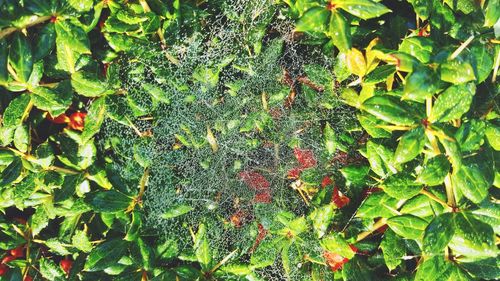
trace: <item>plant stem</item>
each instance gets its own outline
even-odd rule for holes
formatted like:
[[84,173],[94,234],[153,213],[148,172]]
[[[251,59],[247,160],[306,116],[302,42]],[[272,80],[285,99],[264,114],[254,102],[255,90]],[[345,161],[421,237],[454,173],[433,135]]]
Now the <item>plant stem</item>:
[[448,174],[445,178],[444,182],[447,196],[447,204],[453,208],[457,207],[456,206],[456,203],[453,188],[451,181],[450,174]]
[[433,194],[423,189],[422,189],[420,193],[435,201],[440,204],[444,207],[449,211],[453,210],[452,209],[448,204],[437,197]]
[[225,257],[218,263],[208,272],[212,273],[215,272],[218,268],[227,262],[237,251],[238,250],[234,250]]
[[386,218],[381,218],[376,222],[375,222],[373,226],[370,230],[362,232],[357,236],[356,242],[358,242],[364,239],[373,233],[373,232],[382,227],[386,224],[387,220]]
[[20,28],[14,27],[9,27],[2,30],[0,30],[0,39],[1,39],[18,30],[21,30],[44,22],[50,19],[51,19],[52,16],[45,16],[41,17],[37,16],[32,16],[29,21],[25,26]]

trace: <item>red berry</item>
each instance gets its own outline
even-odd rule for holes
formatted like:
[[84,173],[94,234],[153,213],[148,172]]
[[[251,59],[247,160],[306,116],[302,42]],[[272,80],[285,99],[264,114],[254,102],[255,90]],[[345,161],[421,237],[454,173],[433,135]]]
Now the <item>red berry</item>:
[[1,276],[5,275],[8,271],[9,268],[5,265],[4,264],[0,264],[0,276]]
[[24,281],[33,281],[33,278],[30,276],[28,275],[27,274],[23,280]]
[[16,257],[12,256],[6,256],[2,259],[1,264],[5,264],[10,262],[16,259]]
[[24,248],[23,246],[19,246],[19,247],[10,250],[10,255],[16,258],[24,257]]
[[64,259],[60,261],[60,265],[63,270],[66,274],[69,274],[70,271],[73,263],[74,262],[68,259]]

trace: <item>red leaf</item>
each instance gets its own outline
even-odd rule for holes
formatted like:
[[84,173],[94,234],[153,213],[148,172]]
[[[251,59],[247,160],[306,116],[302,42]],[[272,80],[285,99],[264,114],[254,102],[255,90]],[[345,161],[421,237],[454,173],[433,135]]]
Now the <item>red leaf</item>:
[[298,179],[303,169],[301,168],[294,168],[290,170],[289,170],[287,174],[287,177],[290,179]]
[[272,199],[272,195],[268,192],[263,192],[261,193],[257,193],[254,198],[255,202],[258,203],[264,203],[266,204],[271,203]]
[[270,188],[270,184],[263,176],[256,172],[250,171],[243,171],[239,173],[239,175],[240,179],[245,182],[248,186],[256,190],[267,190]]
[[349,261],[349,259],[345,258],[340,255],[336,253],[333,253],[328,251],[324,251],[323,256],[325,259],[327,264],[330,268],[332,271],[336,271],[340,269],[343,265]]
[[308,168],[316,166],[317,162],[312,151],[311,150],[301,149],[296,147],[295,149],[294,147],[294,154],[298,161],[302,169],[303,168]]
[[69,118],[69,122],[68,125],[71,129],[81,131],[83,131],[84,127],[84,120],[87,114],[88,113],[80,112],[76,112],[72,114],[71,114]]
[[6,274],[8,271],[9,269],[10,268],[5,265],[4,264],[0,264],[0,276],[2,276]]
[[250,250],[250,253],[252,253],[257,247],[260,243],[266,236],[268,232],[263,226],[263,225],[259,223],[258,226],[258,234],[256,238],[256,240],[254,244]]
[[337,207],[340,208],[344,207],[346,205],[350,202],[350,199],[346,196],[345,196],[339,191],[337,187],[334,187],[332,198],[332,200]]
[[322,179],[321,186],[323,188],[324,188],[329,185],[333,184],[333,182],[331,178],[327,176],[326,176]]
[[53,117],[49,114],[47,114],[46,118],[52,122],[56,124],[65,124],[69,122],[70,121],[69,117],[65,114],[61,114],[59,116]]
[[24,248],[23,246],[19,246],[19,247],[10,250],[10,255],[16,258],[24,257]]

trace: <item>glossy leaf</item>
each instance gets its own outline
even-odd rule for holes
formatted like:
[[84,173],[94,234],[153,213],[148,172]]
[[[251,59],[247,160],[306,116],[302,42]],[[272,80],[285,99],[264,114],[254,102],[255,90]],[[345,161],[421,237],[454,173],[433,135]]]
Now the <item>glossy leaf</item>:
[[91,105],[88,111],[87,115],[85,119],[85,125],[81,137],[83,143],[84,143],[91,139],[94,135],[98,133],[104,120],[106,112],[106,100],[104,96],[95,100]]
[[33,63],[32,52],[30,44],[27,38],[22,33],[18,32],[14,35],[12,40],[9,55],[9,60],[10,64],[14,70],[19,81],[23,82],[27,82],[31,74],[33,67]]
[[3,122],[4,126],[18,126],[22,124],[23,118],[27,117],[29,113],[31,101],[30,95],[26,94],[19,96],[11,101],[8,106],[5,110],[3,114]]
[[127,247],[127,242],[123,240],[119,239],[112,239],[98,245],[89,255],[85,263],[84,270],[89,271],[97,271],[102,270],[110,266],[115,265],[122,256],[126,253]]
[[455,229],[455,233],[448,246],[453,250],[453,252],[467,257],[476,258],[496,257],[498,254],[498,249],[495,244],[495,236],[492,228],[487,224],[479,221],[469,214],[463,213],[459,213],[454,217]]
[[348,21],[342,13],[338,10],[332,10],[330,17],[329,25],[328,36],[332,38],[333,44],[338,48],[340,52],[346,52],[350,49],[352,44],[351,41],[351,35],[350,26]]
[[451,240],[455,232],[455,228],[454,219],[455,215],[451,213],[444,213],[434,218],[429,224],[426,228],[423,239],[423,249],[425,253],[433,254],[437,254],[442,253],[444,249],[448,244]]
[[114,190],[110,190],[108,191],[103,191],[87,196],[86,201],[95,211],[100,212],[117,212],[122,211],[128,208],[132,201],[132,198],[118,191]]
[[412,125],[416,123],[416,119],[407,109],[404,104],[393,97],[389,96],[374,96],[365,101],[362,106],[362,109],[380,119],[387,122],[397,125]]
[[378,17],[392,11],[381,4],[371,0],[335,0],[331,2],[334,5],[357,17],[361,18],[365,20]]
[[407,132],[403,135],[399,141],[397,148],[394,155],[394,160],[397,164],[409,162],[419,155],[422,151],[424,147],[426,139],[424,129],[421,125]]
[[402,237],[409,239],[418,239],[422,238],[424,231],[428,224],[428,222],[414,215],[407,214],[405,215],[395,216],[388,219],[387,223],[394,232]]
[[474,95],[476,90],[475,85],[471,83],[467,84],[451,86],[439,95],[432,109],[429,119],[430,122],[446,122],[451,120],[460,118],[464,114],[469,111],[470,106]]
[[423,186],[415,182],[415,179],[411,176],[407,174],[400,173],[395,175],[389,176],[381,185],[385,193],[397,199],[409,199],[418,194],[422,190]]
[[446,176],[450,171],[450,163],[447,159],[446,156],[441,154],[430,159],[428,161],[423,167],[422,172],[418,176],[416,180],[418,182],[428,186],[435,186],[443,183]]
[[380,242],[380,247],[382,250],[385,263],[390,271],[391,271],[401,264],[403,256],[406,254],[404,242],[401,238],[396,235],[394,231],[388,230],[384,232],[384,236],[381,243]]

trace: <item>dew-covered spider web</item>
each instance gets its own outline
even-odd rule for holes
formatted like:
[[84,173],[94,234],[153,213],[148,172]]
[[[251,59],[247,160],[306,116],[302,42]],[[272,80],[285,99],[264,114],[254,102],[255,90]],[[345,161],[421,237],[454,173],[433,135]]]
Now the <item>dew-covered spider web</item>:
[[[192,259],[188,251],[192,244],[190,229],[195,232],[200,222],[207,225],[210,245],[215,261],[219,261],[237,249],[240,262],[246,262],[254,244],[258,224],[266,225],[279,210],[286,210],[298,216],[306,215],[309,209],[303,197],[290,186],[293,181],[287,178],[289,171],[298,165],[294,152],[295,147],[312,151],[323,175],[335,175],[337,166],[325,152],[323,131],[327,122],[339,136],[353,127],[355,115],[339,101],[332,73],[335,60],[321,52],[320,48],[300,44],[293,32],[294,22],[282,14],[280,6],[268,0],[226,0],[207,5],[202,14],[190,14],[191,22],[183,22],[187,27],[167,40],[167,44],[153,43],[138,44],[135,53],[121,56],[118,66],[125,95],[113,97],[110,112],[115,112],[118,117],[106,120],[102,132],[102,146],[107,148],[114,160],[113,165],[125,182],[137,183],[147,168],[149,176],[143,202],[146,213],[146,225],[166,239],[179,236],[179,247],[186,260]],[[269,184],[269,192],[263,193],[245,182],[245,173],[259,173]],[[282,270],[277,260],[275,265],[256,272],[266,280],[284,280]],[[177,217],[167,218],[163,216],[172,206],[189,206],[190,211]],[[346,135],[354,139],[359,138],[359,132],[351,132]],[[291,280],[301,280],[306,277],[290,276]]]

